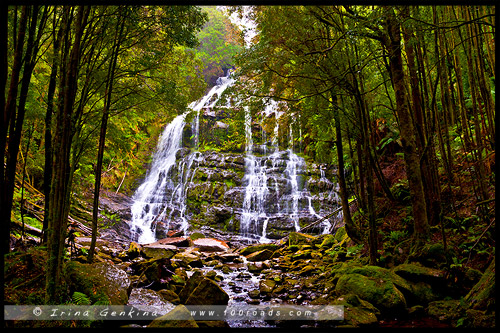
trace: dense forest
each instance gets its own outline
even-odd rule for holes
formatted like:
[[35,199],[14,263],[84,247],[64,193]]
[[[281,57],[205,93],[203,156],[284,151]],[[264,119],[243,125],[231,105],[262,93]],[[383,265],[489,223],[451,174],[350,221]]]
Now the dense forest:
[[[304,166],[306,176],[285,186],[311,189],[313,184],[334,184],[338,204],[322,203],[320,215],[315,212],[309,196],[309,209],[317,221],[297,219],[287,232],[278,231],[272,241],[231,248],[235,242],[212,235],[200,238],[224,243],[224,251],[247,258],[231,259],[259,277],[260,303],[289,291],[283,298],[294,304],[344,304],[345,321],[316,323],[312,326],[397,326],[398,320],[433,327],[495,327],[495,6],[90,6],[1,6],[2,96],[0,126],[0,213],[6,304],[102,304],[103,298],[92,298],[89,289],[74,287],[78,270],[111,261],[135,271],[134,284],[179,295],[181,304],[217,304],[215,300],[193,301],[195,277],[199,288],[209,284],[191,270],[208,266],[209,258],[195,260],[190,249],[205,245],[194,237],[210,218],[224,223],[223,232],[244,233],[245,199],[229,208],[221,203],[221,193],[250,186],[251,161],[259,161],[268,151],[253,148],[259,144],[276,150],[263,165],[279,168],[278,153],[288,157],[281,173],[292,177],[292,165]],[[130,239],[119,253],[107,258],[103,253],[101,231],[121,218],[103,208],[103,197],[131,198],[148,176],[163,133],[185,113],[184,147],[172,152],[179,169],[190,177],[181,202],[197,214],[179,213],[192,229],[174,237],[165,230],[166,239],[181,239],[189,244],[165,249],[168,257],[146,254],[150,250]],[[339,211],[339,221],[320,235],[305,232],[310,227],[328,218]],[[78,246],[79,258],[67,245],[76,229],[76,237],[88,236],[89,246]],[[380,283],[374,283],[372,291],[360,291],[364,280],[389,281],[380,294],[371,295]],[[205,96],[222,99],[218,108],[192,107]],[[210,155],[216,160],[232,158],[234,169],[201,159]],[[210,191],[193,185],[197,179],[212,181]],[[161,276],[153,278],[145,263],[154,266]],[[290,195],[290,207],[299,205],[302,199]],[[195,327],[227,327],[209,324],[196,320]],[[56,321],[40,326],[73,325]],[[194,162],[199,167],[191,175],[187,170]],[[304,281],[287,276],[295,270]],[[103,304],[123,304],[110,297]],[[259,232],[265,236],[269,216]],[[287,283],[302,290],[294,295]],[[170,321],[174,327],[188,321]],[[275,111],[266,113],[272,100]],[[14,321],[14,326],[33,325]],[[191,116],[190,107],[199,113]]]

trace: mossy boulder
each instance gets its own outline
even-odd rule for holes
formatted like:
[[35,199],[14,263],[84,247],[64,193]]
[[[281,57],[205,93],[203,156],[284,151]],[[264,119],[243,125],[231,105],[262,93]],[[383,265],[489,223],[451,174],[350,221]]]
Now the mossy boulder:
[[368,277],[360,274],[353,273],[341,276],[337,282],[335,290],[337,294],[342,295],[351,293],[357,295],[362,299],[367,301],[375,305],[379,309],[387,314],[397,312],[403,312],[406,308],[406,301],[402,293],[396,287],[392,281],[381,278]]
[[342,242],[345,238],[346,238],[347,234],[345,227],[346,226],[341,226],[343,227],[338,228],[335,233],[334,236],[334,240],[338,243]]
[[405,297],[399,288],[407,290],[411,290],[410,286],[406,281],[389,270],[384,268],[373,266],[360,266],[344,264],[332,271],[335,275],[336,282],[335,291],[337,295],[353,294],[377,307],[382,312],[387,314],[404,313],[407,305]]
[[193,240],[193,241],[197,239],[203,238],[207,237],[202,233],[198,232],[193,232],[190,236],[191,240]]
[[239,252],[241,255],[246,256],[252,253],[264,250],[266,249],[274,252],[275,251],[280,247],[279,245],[271,243],[264,243],[266,244],[261,244],[248,246],[241,249]]
[[335,245],[337,242],[337,241],[334,235],[330,234],[329,234],[324,237],[319,245],[319,248],[326,249],[328,249]]
[[168,289],[161,289],[163,290],[159,290],[158,292],[165,300],[170,302],[174,304],[179,304],[180,302],[179,296],[173,291]]
[[195,270],[195,272],[187,279],[186,283],[179,293],[178,293],[180,300],[181,304],[186,304],[185,302],[190,295],[203,279],[205,278],[203,274],[200,270]]
[[247,260],[255,262],[256,261],[262,261],[267,260],[271,258],[273,254],[273,251],[266,249],[256,252],[254,252],[246,256]]
[[442,322],[450,324],[455,325],[458,320],[466,315],[466,309],[463,305],[460,300],[440,300],[429,303],[427,310],[427,314],[432,317]]
[[342,275],[347,274],[354,273],[373,278],[377,278],[390,281],[397,287],[402,291],[407,290],[407,291],[411,290],[411,287],[407,280],[406,280],[391,270],[381,267],[369,265],[365,265],[363,266],[356,263],[344,262],[340,264],[334,265],[332,269],[331,274],[336,279]]
[[172,259],[176,260],[184,267],[198,267],[198,268],[203,266],[203,263],[199,256],[190,252],[180,252],[173,256]]
[[85,264],[74,261],[70,261],[65,265],[64,272],[65,279],[71,293],[78,292],[84,293],[91,299],[92,303],[101,303],[116,305],[123,305],[127,304],[128,298],[132,289],[131,282],[126,272],[112,264],[105,262],[90,264]]
[[277,283],[274,279],[264,279],[259,281],[259,290],[261,295],[263,295],[270,294],[273,290]]
[[379,316],[380,312],[375,306],[353,294],[346,294],[339,297],[332,302],[333,305],[344,305],[344,320],[340,321],[339,324],[340,326],[349,327],[364,327],[375,326],[378,322],[377,316]]
[[135,284],[138,286],[142,286],[149,285],[151,289],[159,290],[167,287],[168,282],[166,282],[172,278],[172,272],[174,269],[172,265],[172,261],[167,258],[155,258],[151,259],[134,262],[129,266],[133,271],[135,275],[134,276],[136,280]]
[[448,259],[452,254],[446,251],[442,243],[435,243],[433,244],[427,244],[422,247],[419,251],[410,255],[408,261],[421,263],[422,265],[427,267],[444,268],[447,266]]
[[179,294],[180,302],[187,305],[227,305],[229,300],[229,296],[217,283],[210,279],[205,277],[201,271],[196,271],[188,280]]
[[185,304],[194,305],[227,305],[229,300],[229,296],[217,283],[210,279],[204,278],[196,287],[192,292],[187,299]]
[[444,284],[446,272],[442,270],[421,266],[423,265],[416,263],[407,263],[396,266],[392,269],[396,274],[402,277],[407,280],[412,281],[420,282],[421,281],[432,283]]
[[126,252],[127,256],[131,259],[137,258],[137,257],[141,256],[142,248],[142,246],[141,245],[137,243],[132,241],[129,246],[128,250]]
[[190,312],[184,305],[181,304],[176,306],[173,310],[164,315],[153,320],[147,327],[150,328],[198,328],[199,326],[193,318]]
[[446,274],[444,271],[437,269],[425,267],[418,263],[409,263],[403,264],[397,266],[392,269],[393,272],[407,281],[409,287],[401,289],[407,299],[408,305],[413,304],[417,304],[426,305],[430,302],[438,300],[442,295],[446,282]]
[[295,245],[301,245],[310,243],[315,240],[316,237],[311,235],[306,234],[297,232],[291,232],[288,236],[288,246]]

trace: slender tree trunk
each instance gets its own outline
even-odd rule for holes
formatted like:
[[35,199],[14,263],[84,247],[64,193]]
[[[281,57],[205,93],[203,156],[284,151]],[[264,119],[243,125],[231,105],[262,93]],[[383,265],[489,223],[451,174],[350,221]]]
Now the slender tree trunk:
[[[39,34],[37,37],[37,30],[39,6],[25,6],[22,10],[20,25],[21,29],[28,30],[28,36],[26,46],[24,42],[25,32],[20,30],[17,42],[16,52],[14,57],[13,74],[11,78],[11,87],[7,101],[6,108],[7,112],[8,137],[2,149],[7,146],[4,177],[4,182],[2,191],[5,193],[4,201],[0,203],[3,209],[2,214],[4,231],[5,251],[9,250],[11,214],[15,184],[15,179],[16,169],[24,120],[26,111],[25,107],[26,105],[32,73],[34,68],[39,47],[39,38],[47,17],[47,10],[46,8],[38,28]],[[22,77],[19,83],[19,78],[22,67]],[[20,82],[19,99],[18,97],[18,86]],[[23,48],[27,49],[23,55]]]
[[341,131],[341,123],[339,113],[340,112],[336,109],[337,105],[337,96],[332,93],[332,102],[336,135],[336,145],[338,165],[338,172],[337,172],[342,209],[345,225],[346,231],[349,236],[354,242],[358,243],[362,243],[358,228],[355,225],[351,217],[350,208],[348,200],[348,194],[346,182],[344,174],[344,167],[343,147]]
[[48,257],[46,281],[46,303],[51,304],[58,304],[61,300],[61,274],[68,215],[70,206],[69,201],[71,185],[71,165],[70,161],[72,141],[73,120],[72,116],[77,88],[78,70],[80,58],[81,41],[88,16],[88,8],[79,7],[75,21],[74,37],[68,61],[68,66],[61,82],[62,97],[59,106],[53,150],[58,152],[54,155],[52,167],[53,172],[51,185],[49,221],[48,230]]
[[6,99],[0,137],[0,151],[3,174],[2,181],[2,189],[0,207],[2,215],[0,217],[2,221],[2,236],[4,253],[10,252],[10,226],[14,184],[14,180],[11,177],[12,171],[8,169],[12,167],[12,151],[7,150],[9,133],[16,110],[16,103],[18,94],[19,80],[23,63],[23,49],[28,19],[28,9],[25,5],[22,10],[19,22],[19,30],[18,35],[13,38],[15,46],[15,50],[13,58],[13,63],[11,71],[10,84]]
[[47,240],[48,216],[50,208],[50,200],[48,200],[50,193],[50,188],[52,173],[52,160],[53,156],[52,145],[52,121],[54,110],[54,99],[56,88],[60,56],[60,42],[63,36],[64,27],[66,26],[66,22],[62,22],[57,31],[56,15],[54,13],[53,30],[53,45],[52,64],[47,95],[47,108],[45,118],[45,128],[44,132],[45,152],[44,181],[44,185],[43,189],[46,200],[44,200],[44,216],[42,232],[43,231],[41,242],[46,244]]
[[115,44],[112,51],[110,64],[106,86],[105,97],[105,105],[102,116],[101,123],[99,143],[96,169],[95,178],[95,182],[93,204],[92,227],[92,236],[90,249],[88,255],[88,262],[92,262],[95,250],[98,227],[99,198],[100,192],[102,171],[103,157],[104,153],[107,127],[112,98],[113,84],[118,56],[122,40],[122,36],[124,28],[124,20],[120,15],[118,20],[122,19],[119,30],[115,39]]
[[[7,132],[8,124],[5,93],[1,93],[0,96],[0,110],[1,114],[0,119],[0,161],[2,164],[0,167],[0,190],[0,204],[1,234],[1,246],[4,253],[7,253],[10,249],[10,227],[7,223],[6,219],[7,215],[10,217],[10,211],[7,207],[7,192],[3,190],[5,187],[5,170],[4,166],[5,156],[5,147],[7,136]],[[7,83],[8,61],[7,63],[8,41],[8,29],[7,25],[8,21],[8,8],[7,4],[1,4],[0,7],[0,85],[0,91],[6,92]]]
[[393,9],[389,9],[386,14],[385,29],[386,33],[384,40],[384,44],[388,52],[390,68],[396,97],[397,115],[399,119],[400,129],[400,133],[410,190],[414,223],[414,251],[419,249],[428,240],[429,232],[429,227],[426,202],[422,174],[420,166],[420,155],[418,151],[416,132],[408,103],[408,98],[405,83],[405,77],[402,58],[401,43],[401,33],[399,23],[396,17]]

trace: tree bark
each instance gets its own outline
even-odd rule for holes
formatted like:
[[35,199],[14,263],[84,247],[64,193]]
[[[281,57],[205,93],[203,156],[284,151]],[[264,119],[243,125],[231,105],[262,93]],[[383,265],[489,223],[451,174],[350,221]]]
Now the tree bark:
[[399,24],[393,9],[389,8],[386,13],[387,17],[384,23],[385,33],[383,43],[387,50],[389,59],[390,68],[396,99],[397,115],[399,119],[400,133],[404,155],[406,169],[410,190],[414,223],[414,251],[423,245],[428,240],[429,232],[429,226],[427,214],[427,209],[422,174],[420,166],[420,155],[417,149],[417,141],[416,132],[413,119],[409,109],[407,92],[405,86],[405,78],[401,50],[401,32]]
[[48,256],[46,282],[46,304],[58,304],[61,300],[61,281],[62,263],[69,210],[69,203],[71,184],[71,170],[70,155],[72,143],[73,120],[72,115],[77,90],[78,70],[80,58],[81,41],[89,11],[84,7],[79,7],[75,21],[74,36],[68,61],[68,66],[61,82],[62,95],[58,110],[53,149],[58,152],[54,155],[52,167],[53,172],[52,177],[50,197],[50,205],[48,229]]
[[346,232],[352,240],[358,244],[362,242],[358,229],[354,223],[351,216],[349,203],[348,200],[348,194],[346,182],[344,174],[344,167],[343,147],[341,131],[341,123],[339,115],[339,111],[336,109],[337,103],[337,96],[332,93],[332,102],[336,135],[336,145],[338,166],[338,170],[337,175],[339,186],[339,192],[341,200],[342,210],[345,223]]
[[52,160],[53,156],[52,143],[52,121],[54,110],[54,99],[57,81],[58,72],[60,64],[60,43],[66,23],[62,22],[57,31],[56,15],[54,15],[53,30],[53,45],[52,64],[47,95],[47,108],[45,118],[45,128],[44,132],[45,152],[44,179],[44,184],[43,189],[46,200],[44,200],[44,216],[41,241],[43,243],[47,243],[48,214],[50,207],[50,202],[49,198],[52,173]]
[[88,262],[91,263],[94,255],[98,229],[98,222],[99,200],[102,173],[103,157],[104,153],[107,127],[112,98],[113,84],[118,56],[122,40],[122,36],[125,22],[119,13],[118,20],[122,19],[119,29],[115,38],[115,43],[112,51],[106,86],[105,93],[105,105],[102,116],[101,123],[99,143],[96,169],[95,176],[95,182],[93,202],[92,227],[92,233],[90,249],[88,255]]

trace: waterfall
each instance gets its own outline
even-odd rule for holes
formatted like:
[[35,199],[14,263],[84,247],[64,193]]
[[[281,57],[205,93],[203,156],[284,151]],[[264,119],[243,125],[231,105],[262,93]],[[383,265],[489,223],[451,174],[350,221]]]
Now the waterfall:
[[[200,113],[203,109],[212,108],[216,103],[222,94],[234,81],[228,71],[228,76],[219,78],[216,85],[204,96],[199,100],[191,103],[188,111],[178,116],[166,126],[159,139],[151,166],[146,175],[145,179],[132,196],[133,202],[131,209],[131,231],[139,243],[150,243],[156,241],[156,223],[166,223],[168,229],[173,218],[174,212],[178,215],[177,219],[180,220],[180,230],[186,233],[189,226],[185,213],[187,208],[186,201],[187,184],[191,181],[193,174],[193,165],[199,155],[197,151],[199,144],[199,121]],[[192,112],[196,112],[192,125],[194,151],[178,161],[177,155],[182,147],[183,130],[186,124],[186,117]],[[177,178],[172,173],[174,167],[178,169]]]
[[139,235],[137,241],[140,243],[149,243],[156,241],[155,232],[156,222],[162,221],[166,215],[167,206],[165,203],[165,197],[168,190],[175,187],[173,180],[169,176],[169,172],[176,162],[176,153],[181,148],[182,140],[182,135],[185,124],[186,113],[178,116],[166,127],[159,140],[150,169],[147,174],[145,180],[136,191],[133,197],[133,204],[131,208],[132,218],[131,227],[133,234]]
[[[287,218],[293,223],[293,227],[297,232],[300,228],[299,221],[299,201],[302,196],[298,180],[298,173],[305,164],[304,160],[293,152],[293,137],[290,131],[289,149],[285,152],[280,150],[278,145],[279,119],[282,113],[278,111],[278,102],[269,99],[263,112],[263,118],[274,114],[276,122],[270,142],[272,150],[270,155],[266,146],[261,149],[262,156],[257,157],[254,153],[254,146],[252,128],[252,119],[249,107],[244,107],[245,120],[246,153],[245,162],[246,170],[244,181],[246,185],[240,227],[242,235],[251,238],[258,238],[262,242],[268,241],[267,234],[267,228],[271,218]],[[286,190],[280,190],[279,182],[285,180],[288,185]],[[286,167],[282,173],[278,172],[284,163]],[[285,162],[284,155],[289,156]],[[264,142],[266,137],[262,135]]]
[[300,230],[299,219],[299,200],[301,197],[301,192],[299,189],[297,170],[303,164],[303,160],[301,159],[289,148],[288,150],[289,157],[285,171],[291,186],[291,191],[292,207],[290,211],[290,216],[294,224],[294,227],[296,231]]
[[[170,230],[181,230],[186,235],[190,227],[190,220],[194,219],[203,226],[203,220],[208,218],[207,223],[227,223],[239,220],[239,232],[242,238],[266,242],[283,236],[292,231],[298,231],[304,226],[328,214],[337,201],[335,192],[323,169],[306,170],[306,161],[294,151],[294,137],[291,122],[282,132],[288,132],[287,148],[280,148],[280,119],[287,105],[270,99],[266,100],[262,109],[252,112],[249,106],[242,106],[245,150],[243,161],[239,152],[200,151],[200,119],[203,119],[203,130],[220,119],[239,111],[240,101],[223,105],[219,102],[223,93],[235,80],[229,76],[219,78],[216,84],[205,96],[189,105],[188,111],[178,116],[166,126],[160,137],[149,169],[144,180],[133,195],[131,230],[138,243],[151,243],[162,237]],[[217,199],[212,201],[206,191],[196,192],[205,186],[208,181],[210,186],[217,185]],[[330,231],[330,222],[326,219],[320,226],[323,233]],[[199,175],[210,169],[213,176],[200,180]],[[314,181],[325,184],[319,192],[314,187]],[[241,178],[233,180],[224,178],[231,174]],[[187,139],[186,127],[191,129],[191,137]],[[301,149],[301,140],[295,149]],[[311,174],[317,175],[313,182]],[[297,132],[301,137],[301,128]]]
[[259,223],[261,218],[266,218],[265,203],[269,190],[267,186],[267,181],[266,166],[262,163],[262,159],[258,159],[253,152],[254,147],[252,135],[252,120],[249,107],[244,106],[245,116],[245,127],[246,147],[245,166],[246,170],[244,178],[246,185],[245,193],[242,210],[242,215],[240,223],[240,230],[242,235],[248,237],[258,234]]

